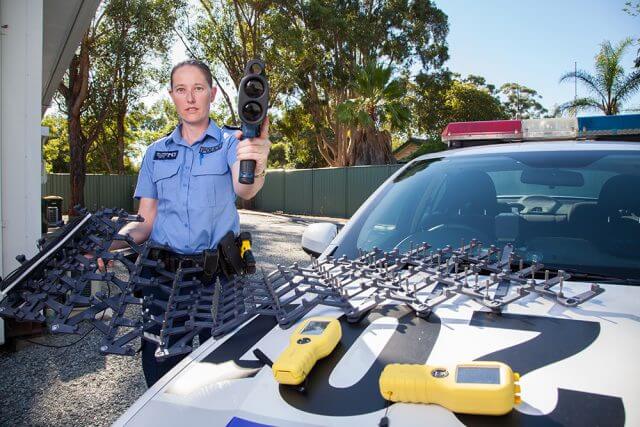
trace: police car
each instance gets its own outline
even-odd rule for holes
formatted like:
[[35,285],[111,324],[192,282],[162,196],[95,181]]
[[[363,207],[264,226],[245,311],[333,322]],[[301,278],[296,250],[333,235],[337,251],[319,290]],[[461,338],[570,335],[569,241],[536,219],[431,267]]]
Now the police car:
[[[572,276],[564,285],[565,293],[578,294],[597,285],[605,291],[575,308],[530,293],[497,313],[461,294],[435,307],[431,315],[422,319],[400,304],[375,309],[359,323],[348,323],[338,309],[318,305],[306,317],[327,316],[341,320],[342,334],[338,347],[312,369],[305,392],[278,383],[270,367],[256,360],[255,348],[274,360],[290,343],[291,330],[282,330],[272,319],[257,316],[219,340],[209,340],[167,374],[118,419],[116,426],[222,425],[335,426],[376,425],[382,420],[393,426],[432,425],[640,425],[640,370],[637,363],[640,340],[640,143],[589,139],[607,137],[606,132],[574,140],[592,129],[564,119],[533,122],[481,124],[477,132],[468,124],[446,129],[443,136],[452,146],[477,145],[423,156],[409,163],[392,176],[367,200],[339,233],[332,224],[314,224],[303,234],[303,248],[317,255],[354,258],[373,248],[406,251],[416,242],[428,242],[434,247],[459,246],[474,239],[498,247],[509,245],[525,264],[542,263],[553,275],[562,270]],[[504,416],[462,414],[434,404],[385,402],[378,383],[385,365],[398,362],[422,365],[452,365],[482,361],[501,361],[520,374],[521,402]],[[633,138],[616,124],[615,137]],[[640,118],[636,115],[631,124],[639,135]],[[498,137],[506,144],[478,143]]]

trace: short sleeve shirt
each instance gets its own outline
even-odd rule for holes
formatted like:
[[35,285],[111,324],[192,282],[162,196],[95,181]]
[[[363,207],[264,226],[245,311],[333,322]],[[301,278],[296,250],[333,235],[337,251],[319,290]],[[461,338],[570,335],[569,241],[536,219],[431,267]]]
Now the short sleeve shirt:
[[150,238],[155,242],[167,245],[178,253],[191,254],[214,248],[225,234],[232,230],[237,236],[239,232],[239,218],[235,203],[236,196],[233,189],[231,168],[235,161],[238,141],[231,130],[222,130],[211,120],[209,125],[202,137],[190,145],[181,137],[181,124],[170,134],[149,146],[143,159],[134,196],[136,198],[150,198],[158,200],[157,213]]

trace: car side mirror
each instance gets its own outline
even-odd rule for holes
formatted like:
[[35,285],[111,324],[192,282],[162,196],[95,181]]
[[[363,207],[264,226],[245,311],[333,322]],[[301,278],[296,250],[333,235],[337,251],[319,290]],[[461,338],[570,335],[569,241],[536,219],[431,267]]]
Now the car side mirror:
[[302,249],[308,254],[315,257],[319,257],[329,245],[336,236],[338,231],[336,225],[331,223],[316,223],[308,226],[303,233],[302,238]]

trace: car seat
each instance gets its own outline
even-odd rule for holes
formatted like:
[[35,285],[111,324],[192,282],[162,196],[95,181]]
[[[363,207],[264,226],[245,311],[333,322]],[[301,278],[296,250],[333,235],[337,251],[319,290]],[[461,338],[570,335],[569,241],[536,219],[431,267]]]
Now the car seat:
[[433,224],[460,225],[484,232],[485,235],[493,239],[495,233],[494,226],[495,217],[499,211],[495,186],[488,174],[482,171],[472,170],[466,170],[448,175],[445,180],[442,197],[436,200],[429,222]]
[[606,181],[600,192],[596,206],[595,223],[590,226],[596,230],[597,243],[608,252],[621,256],[636,256],[631,254],[632,251],[637,251],[640,246],[640,194],[640,176],[632,175],[617,175]]

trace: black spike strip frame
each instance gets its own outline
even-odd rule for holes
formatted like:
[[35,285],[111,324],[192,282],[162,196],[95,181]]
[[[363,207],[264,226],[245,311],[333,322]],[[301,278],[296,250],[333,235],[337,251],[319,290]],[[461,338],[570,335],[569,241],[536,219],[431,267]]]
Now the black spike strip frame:
[[[258,314],[274,316],[281,328],[289,328],[319,304],[341,309],[350,321],[357,322],[378,305],[390,301],[408,305],[418,316],[425,317],[438,305],[456,296],[465,296],[495,312],[500,312],[507,305],[533,293],[572,308],[605,291],[596,284],[580,295],[566,296],[562,284],[571,276],[561,271],[552,278],[546,271],[543,279],[535,279],[535,274],[545,269],[540,262],[524,267],[509,244],[502,249],[491,246],[486,248],[475,240],[458,248],[447,247],[434,250],[425,242],[402,254],[397,250],[384,252],[376,248],[353,259],[328,257],[313,261],[306,268],[295,264],[262,274],[258,279],[238,276],[228,281],[203,284],[200,279],[203,267],[197,257],[185,257],[172,272],[151,254],[170,249],[150,242],[140,245],[117,233],[127,222],[143,220],[120,210],[107,209],[91,214],[86,212],[65,227],[60,235],[40,248],[40,252],[0,283],[0,316],[27,321],[45,321],[45,309],[54,314],[49,326],[53,333],[78,333],[78,325],[83,321],[91,323],[105,335],[99,351],[105,354],[135,355],[134,341],[140,338],[156,345],[155,358],[160,359],[190,352],[192,337],[207,329],[218,339]],[[127,281],[112,274],[97,272],[94,258],[121,262],[129,272]],[[126,240],[136,256],[135,263],[121,252],[110,253],[108,249],[114,240]],[[108,292],[101,291],[90,297],[82,296],[83,290],[98,281]],[[145,290],[152,289],[164,298],[141,297]],[[106,309],[112,312],[109,319],[103,320]],[[161,315],[151,315],[152,308]]]

